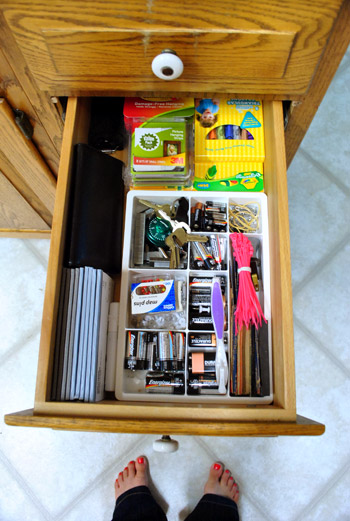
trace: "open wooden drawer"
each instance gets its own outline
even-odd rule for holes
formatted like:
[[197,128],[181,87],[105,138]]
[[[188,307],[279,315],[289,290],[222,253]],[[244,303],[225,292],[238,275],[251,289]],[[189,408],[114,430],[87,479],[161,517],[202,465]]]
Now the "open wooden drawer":
[[274,400],[272,405],[243,405],[191,404],[106,401],[97,403],[51,402],[49,398],[51,385],[55,331],[68,205],[68,192],[72,163],[73,145],[79,142],[87,142],[89,123],[89,99],[70,98],[67,111],[54,215],[44,308],[34,409],[5,416],[6,424],[76,430],[111,432],[119,432],[229,436],[316,435],[324,433],[323,425],[296,415],[291,281],[287,185],[284,140],[282,102],[266,101],[264,107],[266,155],[265,166],[265,191],[268,197],[271,271],[271,294]]

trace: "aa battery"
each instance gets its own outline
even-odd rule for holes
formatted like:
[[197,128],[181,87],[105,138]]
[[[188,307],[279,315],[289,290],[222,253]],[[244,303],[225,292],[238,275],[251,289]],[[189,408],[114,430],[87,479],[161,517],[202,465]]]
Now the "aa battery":
[[147,369],[152,370],[159,370],[159,364],[157,356],[158,338],[158,334],[156,333],[151,332],[147,333]]
[[136,369],[137,360],[136,356],[137,350],[137,342],[138,332],[128,331],[127,336],[126,346],[125,363],[124,365],[125,369],[134,370]]
[[227,211],[225,203],[215,203],[212,201],[206,201],[204,212],[204,231],[210,231],[225,232],[227,228]]
[[196,292],[192,291],[194,292],[191,292],[190,301],[191,305],[194,306],[207,305],[211,305],[211,292],[209,291],[208,293]]
[[205,204],[198,202],[195,206],[191,208],[191,228],[197,231],[221,231],[225,232],[227,228],[227,204],[219,202],[206,201]]
[[221,270],[222,259],[221,246],[219,238],[217,235],[210,235],[209,240],[212,256],[213,257],[215,261],[217,266],[215,267],[219,267]]
[[174,367],[173,363],[175,359],[174,354],[175,356],[175,347],[176,349],[174,338],[174,333],[170,332],[158,332],[158,355],[160,371],[172,371]]
[[195,205],[195,209],[193,219],[193,227],[195,230],[199,230],[202,229],[203,221],[203,210],[204,206],[203,203],[198,203]]
[[203,333],[201,334],[189,334],[189,346],[192,347],[216,347],[216,337],[214,333]]
[[127,335],[125,361],[125,369],[136,370],[162,371],[180,371],[184,370],[185,350],[185,334],[180,332],[173,332],[169,331],[165,332],[129,331]]
[[140,331],[142,332],[138,332],[137,339],[136,363],[136,369],[139,370],[144,370],[148,368],[147,357],[147,332]]
[[195,269],[203,269],[205,266],[205,264],[200,254],[200,252],[198,252],[198,248],[195,247],[194,243],[192,243],[191,246],[191,250],[194,268]]
[[224,232],[226,232],[227,225],[227,221],[222,220],[212,219],[210,218],[205,221],[205,226],[204,231]]
[[184,394],[184,374],[177,374],[158,372],[160,373],[146,373],[146,379],[145,388],[147,392],[153,393],[176,394]]
[[190,289],[191,293],[192,296],[196,295],[198,296],[211,295],[211,288],[209,285],[205,286],[201,286],[201,284],[195,283],[193,284],[195,285],[190,285]]
[[176,354],[177,370],[181,371],[185,369],[185,337],[184,333],[175,333],[176,347]]
[[216,352],[194,352],[189,354],[189,358],[188,360],[189,364],[188,367],[189,371],[193,374],[210,373],[215,373],[215,362]]
[[216,265],[216,263],[211,254],[206,247],[202,243],[194,241],[192,244],[195,252],[202,260],[204,264],[207,269],[215,269]]

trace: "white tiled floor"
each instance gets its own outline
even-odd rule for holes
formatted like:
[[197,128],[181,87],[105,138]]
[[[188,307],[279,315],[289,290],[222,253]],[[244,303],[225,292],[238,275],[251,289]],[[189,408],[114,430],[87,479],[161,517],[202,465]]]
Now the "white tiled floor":
[[243,438],[178,437],[181,446],[176,454],[157,454],[152,451],[153,436],[67,432],[9,427],[3,423],[3,414],[32,407],[34,391],[42,306],[49,245],[49,241],[0,239],[0,302],[1,324],[0,365],[1,396],[0,471],[0,519],[4,521],[33,520],[41,521],[110,520],[114,504],[113,485],[116,473],[132,458],[141,453],[149,457],[154,482],[168,507],[168,521],[183,519],[199,498],[208,467],[213,460],[219,459],[231,468],[241,487],[240,513],[243,521],[307,521],[350,520],[350,416],[349,405],[350,385],[350,272],[349,268],[350,244],[349,218],[350,196],[350,118],[347,112],[350,101],[350,55],[348,51],[288,172],[295,326],[296,377],[298,413],[326,424],[326,433],[323,437]]

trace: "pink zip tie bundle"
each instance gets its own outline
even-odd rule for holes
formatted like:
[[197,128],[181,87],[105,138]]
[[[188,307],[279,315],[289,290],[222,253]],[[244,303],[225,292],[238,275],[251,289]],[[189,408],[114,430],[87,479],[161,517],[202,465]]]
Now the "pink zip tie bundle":
[[258,328],[262,323],[262,319],[267,322],[265,318],[252,281],[250,263],[254,250],[250,241],[243,233],[231,233],[230,238],[234,256],[238,265],[239,284],[238,291],[237,304],[235,314],[235,319],[236,333],[242,328],[243,324],[248,328],[253,324]]

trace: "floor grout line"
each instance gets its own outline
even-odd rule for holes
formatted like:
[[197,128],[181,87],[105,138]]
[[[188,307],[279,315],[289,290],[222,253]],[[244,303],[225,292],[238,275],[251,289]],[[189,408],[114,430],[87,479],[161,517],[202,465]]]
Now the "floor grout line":
[[[47,270],[48,264],[48,260],[35,248],[30,240],[26,239],[22,239],[22,241],[24,245],[36,258],[45,270]],[[39,239],[42,240],[48,240],[46,239]]]
[[18,485],[28,498],[33,504],[41,513],[45,520],[49,521],[53,521],[54,519],[48,510],[44,506],[27,483],[26,481],[7,458],[0,448],[0,459],[3,464],[11,475]]
[[319,271],[323,270],[329,264],[334,261],[334,257],[343,250],[345,246],[350,242],[350,232],[349,232],[340,239],[332,246],[332,250],[321,258],[309,271],[307,275],[293,287],[293,300],[297,295],[297,294],[309,284],[314,278],[318,276]]
[[[274,518],[268,513],[263,510],[258,501],[254,496],[255,495],[250,494],[245,491],[244,496],[254,507],[264,517],[259,521],[264,521],[264,519],[267,521],[279,521],[275,518]],[[213,450],[205,443],[205,441],[200,438],[195,436],[194,439],[209,456],[215,461],[222,461],[217,456]]]
[[301,146],[299,149],[298,153],[302,156],[308,161],[323,174],[340,189],[343,191],[346,196],[350,197],[350,188],[328,169]]
[[345,367],[343,362],[336,357],[319,339],[315,340],[315,335],[308,329],[302,321],[294,316],[293,318],[294,324],[298,326],[298,328],[302,330],[305,335],[312,341],[315,346],[319,349],[329,358],[332,363],[338,367],[347,378],[350,378],[350,370],[346,367]]
[[19,352],[24,346],[26,344],[34,338],[39,334],[40,334],[41,326],[39,323],[35,328],[32,329],[29,333],[25,335],[20,339],[9,349],[0,357],[0,366],[6,363],[13,356]]
[[[116,476],[120,465],[120,467],[124,468],[126,459],[129,459],[128,455],[133,451],[140,445],[141,445],[146,435],[141,435],[140,439],[134,444],[131,446],[129,451],[114,461],[107,467],[96,476],[92,482],[69,503],[65,506],[63,510],[55,516],[54,521],[59,521],[65,518],[68,512],[77,506],[90,492],[98,487],[102,483],[105,478],[114,473]],[[120,461],[123,459],[123,463]],[[112,511],[114,507],[114,503],[112,509]],[[114,480],[113,483],[114,486]]]
[[343,477],[350,469],[350,460],[348,460],[343,467],[340,468],[335,474],[327,483],[331,483],[331,485],[326,487],[322,487],[322,491],[321,489],[312,500],[292,521],[300,521],[314,509],[321,500],[327,497],[340,481]]

